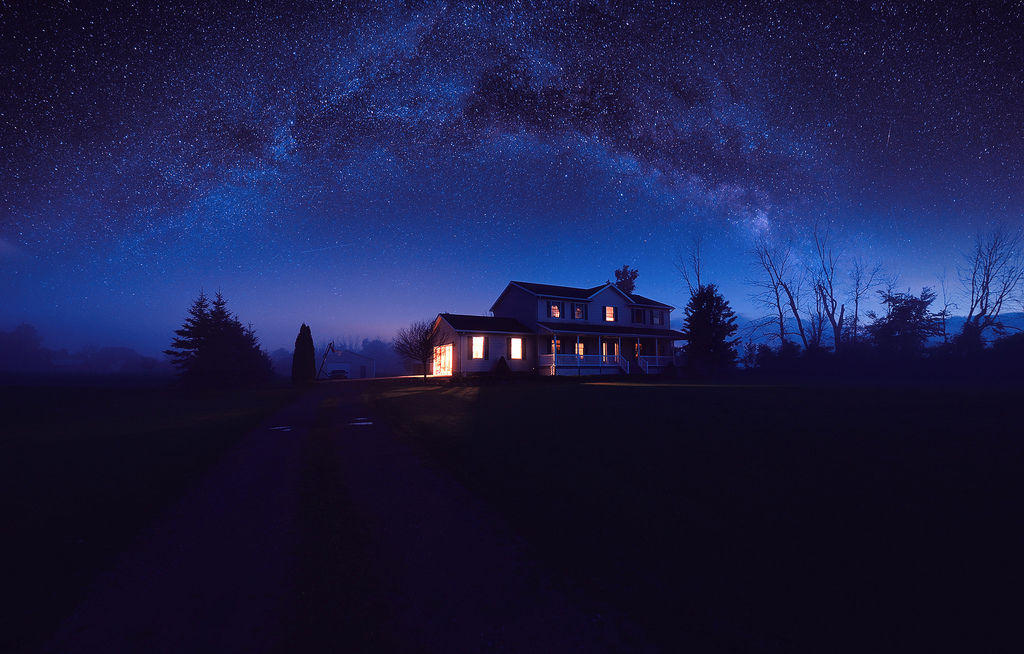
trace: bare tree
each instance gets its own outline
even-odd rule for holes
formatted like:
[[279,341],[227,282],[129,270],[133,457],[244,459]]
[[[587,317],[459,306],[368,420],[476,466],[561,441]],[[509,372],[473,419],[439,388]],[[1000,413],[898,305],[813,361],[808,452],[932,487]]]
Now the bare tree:
[[826,315],[824,296],[817,292],[817,285],[813,294],[814,300],[813,306],[808,308],[806,326],[807,324],[806,334],[807,348],[814,350],[820,349],[823,338]]
[[987,328],[1003,329],[999,317],[1005,303],[1018,295],[1024,277],[1024,254],[1022,250],[1022,235],[1020,230],[1010,232],[1004,227],[999,227],[987,235],[977,234],[973,249],[964,255],[964,266],[958,271],[968,302],[968,311],[962,333],[963,337],[971,335],[980,340]]
[[881,264],[875,264],[870,267],[859,257],[854,262],[849,274],[851,285],[849,299],[853,304],[852,324],[848,332],[848,341],[855,346],[860,335],[861,328],[859,319],[861,302],[869,293],[879,287],[884,282]]
[[394,351],[406,359],[422,364],[424,379],[427,376],[430,364],[433,358],[434,334],[432,323],[424,321],[418,321],[412,323],[409,327],[399,329],[392,343]]
[[780,247],[771,245],[764,237],[756,243],[754,251],[758,264],[766,276],[757,283],[764,291],[754,297],[771,309],[778,322],[778,334],[781,341],[785,342],[787,333],[784,320],[788,312],[795,320],[798,334],[806,350],[809,344],[800,311],[798,300],[801,280],[793,277],[790,267],[792,260],[792,252],[790,246]]
[[952,314],[952,310],[958,307],[951,299],[948,288],[946,271],[944,270],[938,281],[939,281],[942,303],[942,307],[936,314],[941,322],[941,334],[944,344],[949,344],[948,323],[948,319]]
[[[827,230],[823,233],[816,224],[813,234],[818,267],[814,274],[815,305],[820,323],[822,315],[827,319],[832,329],[834,344],[834,350],[838,353],[840,349],[845,318],[845,305],[839,301],[836,286],[837,268],[840,256],[836,251]],[[818,324],[815,331],[820,345],[822,324]]]
[[677,256],[676,267],[682,276],[687,286],[691,298],[698,288],[702,286],[701,276],[702,264],[702,253],[703,239],[702,235],[698,234],[691,239],[691,244],[685,255],[681,254]]

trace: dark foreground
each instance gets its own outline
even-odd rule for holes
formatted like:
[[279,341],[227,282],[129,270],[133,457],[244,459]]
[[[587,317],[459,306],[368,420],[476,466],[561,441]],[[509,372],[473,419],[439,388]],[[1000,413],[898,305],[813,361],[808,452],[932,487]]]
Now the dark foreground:
[[487,500],[528,540],[533,552],[577,592],[619,610],[643,626],[665,650],[771,652],[975,650],[1017,651],[1023,640],[1018,629],[1024,441],[1021,393],[856,388],[663,386],[538,384],[432,389],[377,399],[381,411],[403,427],[409,440],[440,461],[471,490]]
[[[82,634],[123,634],[148,609],[176,626],[175,642],[193,651],[309,651],[330,648],[345,651],[478,651],[555,650],[666,651],[1018,651],[1021,470],[1024,458],[1019,424],[1022,393],[899,389],[591,384],[539,381],[477,387],[398,382],[324,384],[284,413],[294,432],[271,432],[267,416],[297,396],[285,389],[190,400],[157,391],[25,389],[7,409],[17,427],[3,437],[2,480],[9,530],[5,577],[17,607],[8,614],[0,651],[34,651],[51,640],[62,622],[59,644],[90,643]],[[169,605],[158,612],[160,597],[130,602],[109,589],[131,587],[133,579],[163,586]],[[136,644],[171,646],[156,625],[138,630]],[[389,443],[391,430],[425,458],[419,465]],[[359,412],[374,417],[376,436],[351,422]],[[552,615],[551,642],[544,643],[544,620]],[[172,560],[193,561],[175,575]],[[97,612],[96,602],[126,604]],[[45,413],[46,405],[72,409],[66,413]]]

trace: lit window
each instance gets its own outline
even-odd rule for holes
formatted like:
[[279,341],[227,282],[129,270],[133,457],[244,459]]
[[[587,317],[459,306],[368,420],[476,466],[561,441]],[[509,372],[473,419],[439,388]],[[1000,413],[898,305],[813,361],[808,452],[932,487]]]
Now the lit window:
[[584,343],[581,342],[576,344],[576,354],[580,356],[584,355]]
[[561,318],[561,312],[559,303],[551,302],[550,305],[550,309],[549,313],[552,318]]
[[615,307],[611,306],[604,306],[604,320],[607,322],[614,322],[616,318],[615,317]]
[[522,359],[522,338],[510,338],[510,359]]
[[586,319],[586,304],[574,304],[574,319],[581,320]]
[[474,336],[472,339],[472,359],[484,359],[484,337],[480,336]]

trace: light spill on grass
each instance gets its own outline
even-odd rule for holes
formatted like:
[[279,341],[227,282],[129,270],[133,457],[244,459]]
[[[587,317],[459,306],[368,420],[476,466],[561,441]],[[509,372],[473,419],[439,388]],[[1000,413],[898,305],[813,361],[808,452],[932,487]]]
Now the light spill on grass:
[[423,387],[395,389],[369,395],[369,401],[376,411],[387,419],[393,428],[409,436],[429,434],[462,433],[468,426],[471,413],[465,409],[475,401],[480,393],[478,387],[425,386]]

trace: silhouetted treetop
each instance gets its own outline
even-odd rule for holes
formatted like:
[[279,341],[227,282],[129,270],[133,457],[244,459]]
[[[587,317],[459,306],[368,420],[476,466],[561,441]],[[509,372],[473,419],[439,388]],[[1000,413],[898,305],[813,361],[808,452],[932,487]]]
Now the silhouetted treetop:
[[616,277],[615,286],[626,293],[633,293],[636,287],[636,283],[639,273],[637,269],[631,269],[629,265],[623,265],[622,267],[614,271],[615,279]]

